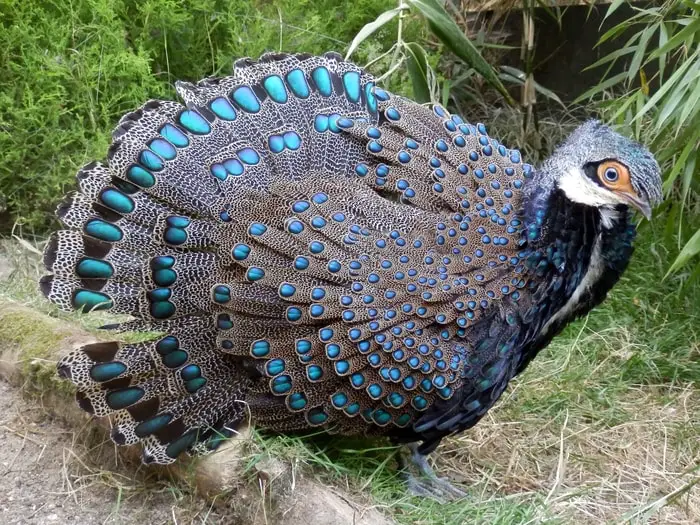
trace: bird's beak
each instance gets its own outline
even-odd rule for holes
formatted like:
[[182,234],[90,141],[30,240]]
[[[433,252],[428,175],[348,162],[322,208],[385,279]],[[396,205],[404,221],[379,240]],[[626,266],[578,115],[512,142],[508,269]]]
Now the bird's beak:
[[621,193],[620,196],[628,202],[632,206],[638,210],[647,220],[651,220],[652,215],[652,211],[651,207],[649,203],[646,199],[642,198],[635,194],[627,193]]

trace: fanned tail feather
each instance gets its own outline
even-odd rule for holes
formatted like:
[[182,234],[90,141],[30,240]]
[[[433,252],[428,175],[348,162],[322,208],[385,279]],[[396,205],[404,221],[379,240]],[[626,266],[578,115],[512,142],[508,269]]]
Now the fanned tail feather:
[[[232,77],[205,80],[196,85],[178,82],[177,88],[186,105],[154,100],[122,118],[115,129],[107,163],[92,162],[77,173],[79,189],[59,207],[58,216],[68,229],[55,233],[46,248],[45,263],[51,274],[41,279],[42,292],[63,309],[105,310],[134,316],[134,320],[116,326],[121,330],[162,331],[162,337],[139,344],[101,343],[77,349],[58,364],[59,373],[77,385],[80,406],[99,417],[115,413],[113,440],[121,445],[144,441],[144,461],[171,462],[181,451],[205,452],[216,447],[242,420],[252,378],[265,372],[244,364],[258,335],[275,334],[280,342],[299,335],[311,335],[311,330],[292,327],[280,320],[286,309],[274,290],[255,282],[254,273],[236,263],[234,239],[246,239],[249,225],[231,219],[270,202],[265,196],[274,182],[299,180],[327,167],[350,174],[348,163],[329,152],[349,149],[335,127],[328,124],[342,113],[367,118],[368,75],[331,53],[323,57],[266,55],[260,61],[238,60]],[[287,262],[285,254],[259,248],[260,262],[283,269]],[[279,409],[281,399],[259,392],[260,399],[272,397],[266,404]],[[270,328],[261,330],[259,318],[270,320]],[[236,344],[222,344],[226,337]],[[361,143],[350,148],[359,151]]]
[[[232,76],[176,85],[186,105],[153,100],[120,120],[105,164],[91,163],[78,173],[80,192],[70,197],[57,213],[67,229],[57,233],[46,248],[46,266],[52,274],[41,279],[44,293],[63,309],[102,309],[134,316],[118,329],[162,332],[159,338],[139,344],[99,343],[75,351],[59,363],[59,372],[77,385],[80,406],[99,416],[115,413],[114,441],[123,445],[143,440],[145,460],[168,463],[184,450],[198,454],[213,449],[241,422],[247,405],[257,423],[282,432],[321,427],[337,432],[374,434],[410,428],[433,405],[454,397],[472,400],[464,370],[474,349],[454,342],[468,326],[487,320],[486,309],[497,298],[516,298],[524,283],[510,277],[520,232],[512,207],[528,171],[517,155],[488,137],[483,126],[469,126],[439,107],[425,108],[376,88],[372,77],[333,53],[322,56],[270,54],[257,61],[238,60]],[[495,370],[493,382],[480,385],[487,394],[510,368],[509,353],[493,354],[481,365]],[[452,428],[452,415],[447,422],[428,418],[432,427]],[[469,414],[476,418],[483,407],[477,406]],[[462,254],[465,244],[478,249]]]

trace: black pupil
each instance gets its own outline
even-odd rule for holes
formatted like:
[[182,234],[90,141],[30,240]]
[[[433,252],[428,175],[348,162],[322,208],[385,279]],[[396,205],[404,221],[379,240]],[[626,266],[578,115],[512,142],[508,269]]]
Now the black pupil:
[[617,180],[618,178],[618,174],[616,169],[612,168],[608,168],[605,172],[605,178],[609,181],[613,182]]

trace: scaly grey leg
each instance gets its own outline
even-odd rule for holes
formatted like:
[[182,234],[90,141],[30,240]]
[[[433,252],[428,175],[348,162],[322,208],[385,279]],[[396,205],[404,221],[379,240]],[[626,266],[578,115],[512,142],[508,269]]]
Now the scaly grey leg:
[[[406,446],[410,454],[402,452],[400,456],[400,467],[403,469],[401,475],[405,482],[410,493],[415,496],[428,497],[442,503],[459,499],[469,496],[467,492],[454,486],[445,478],[439,478],[427,461],[427,456],[422,454],[418,451],[419,443],[411,443]],[[418,475],[411,471],[416,470]]]

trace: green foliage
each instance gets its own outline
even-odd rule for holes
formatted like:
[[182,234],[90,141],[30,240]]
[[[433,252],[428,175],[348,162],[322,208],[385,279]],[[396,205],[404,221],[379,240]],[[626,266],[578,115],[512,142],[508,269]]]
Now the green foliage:
[[[175,99],[173,84],[177,78],[195,81],[206,76],[228,74],[235,58],[246,56],[256,57],[266,51],[309,52],[342,51],[365,22],[397,4],[392,0],[278,0],[274,2],[259,0],[138,0],[86,0],[33,2],[6,0],[0,2],[0,134],[0,149],[3,161],[0,167],[0,215],[6,232],[15,220],[41,232],[54,227],[53,214],[58,199],[74,185],[74,174],[86,161],[103,158],[109,144],[109,134],[121,116],[153,98]],[[362,46],[355,58],[361,63],[372,57],[377,46]],[[382,29],[376,34],[381,43],[394,36]]]
[[[582,95],[579,100],[594,98],[598,101],[606,119],[631,131],[637,139],[650,146],[665,171],[664,190],[667,197],[667,207],[672,210],[668,215],[670,224],[680,223],[696,196],[700,179],[700,4],[682,0],[667,0],[660,5],[636,9],[635,15],[609,29],[600,39],[600,43],[614,39],[629,38],[620,48],[597,61],[592,67],[607,67],[599,84]],[[678,270],[700,251],[700,232],[695,232],[670,267],[669,273]],[[608,74],[618,60],[628,60],[626,70],[612,76]],[[608,90],[624,89],[624,95],[613,98],[607,96]],[[610,16],[623,2],[615,1],[610,5],[606,17]],[[679,242],[689,236],[681,230],[679,236]],[[650,78],[647,71],[655,71]]]

